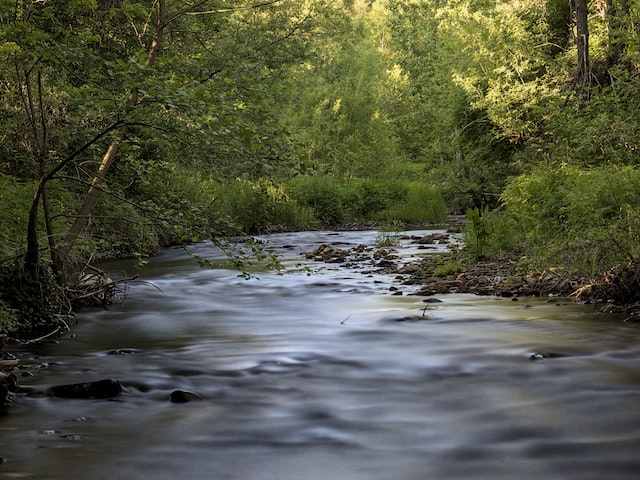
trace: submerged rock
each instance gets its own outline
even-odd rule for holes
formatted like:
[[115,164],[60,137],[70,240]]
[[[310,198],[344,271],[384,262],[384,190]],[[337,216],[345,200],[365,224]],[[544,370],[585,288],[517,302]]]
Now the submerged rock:
[[122,386],[118,381],[111,379],[107,379],[98,381],[73,384],[56,386],[52,387],[47,390],[47,395],[62,398],[91,399],[101,399],[112,398],[120,394],[123,390]]

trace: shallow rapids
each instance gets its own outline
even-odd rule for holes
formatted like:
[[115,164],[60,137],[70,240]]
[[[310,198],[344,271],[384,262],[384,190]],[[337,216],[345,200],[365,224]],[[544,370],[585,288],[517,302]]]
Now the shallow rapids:
[[[43,392],[50,386],[112,378],[121,382],[126,391],[113,400],[77,400],[20,395],[0,422],[0,478],[51,479],[89,478],[94,479],[362,480],[637,479],[640,467],[640,324],[624,323],[620,317],[594,314],[591,307],[559,299],[510,299],[456,295],[439,296],[440,303],[426,303],[389,275],[375,274],[363,266],[311,265],[325,268],[310,275],[303,271],[281,275],[262,273],[247,281],[230,269],[202,269],[180,249],[167,249],[140,273],[143,281],[129,285],[124,299],[107,309],[82,313],[71,333],[54,344],[36,345],[12,353],[43,365],[35,376],[20,378],[21,384]],[[375,243],[376,232],[309,232],[267,236],[268,243],[292,265],[304,259],[299,254],[332,242],[346,248]],[[407,239],[397,248],[400,258],[444,250],[443,244],[421,251]],[[196,393],[202,400],[177,405],[168,399],[176,388]],[[193,247],[198,255],[219,255],[209,244]]]

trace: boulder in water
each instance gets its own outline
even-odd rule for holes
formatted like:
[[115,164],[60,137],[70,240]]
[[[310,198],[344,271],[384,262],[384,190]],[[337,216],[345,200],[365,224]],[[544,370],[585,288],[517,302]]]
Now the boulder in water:
[[191,401],[195,401],[202,400],[200,396],[192,392],[187,391],[183,390],[176,390],[171,393],[170,400],[174,403],[186,403]]

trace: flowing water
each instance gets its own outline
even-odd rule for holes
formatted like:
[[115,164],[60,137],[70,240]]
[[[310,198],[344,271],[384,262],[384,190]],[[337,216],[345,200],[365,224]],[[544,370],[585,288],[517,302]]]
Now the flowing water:
[[[151,479],[310,480],[541,479],[585,480],[637,479],[640,475],[640,325],[623,322],[619,317],[594,314],[591,307],[557,299],[509,299],[454,295],[438,296],[442,302],[426,304],[406,287],[398,284],[403,296],[389,291],[393,277],[329,265],[318,273],[262,274],[247,281],[228,269],[202,269],[180,249],[168,249],[152,260],[137,282],[128,286],[126,298],[107,309],[82,313],[72,333],[53,343],[14,352],[45,365],[35,376],[20,379],[21,384],[44,392],[49,386],[114,378],[127,390],[114,400],[75,400],[33,395],[19,397],[0,421],[0,478],[53,479]],[[323,243],[342,242],[350,246],[375,242],[376,232],[316,232],[270,235],[271,246],[291,260]],[[172,390],[194,391],[203,400],[180,404],[168,401]],[[555,352],[563,356],[531,361],[533,352]],[[193,248],[201,255],[215,255],[215,248],[203,243]],[[423,253],[405,241],[399,248],[400,255]]]

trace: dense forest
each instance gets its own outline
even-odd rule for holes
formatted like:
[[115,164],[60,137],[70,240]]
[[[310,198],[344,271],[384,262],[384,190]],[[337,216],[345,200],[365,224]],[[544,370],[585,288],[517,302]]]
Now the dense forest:
[[469,213],[466,259],[519,258],[522,269],[562,268],[588,277],[613,278],[621,289],[637,292],[640,249],[640,175],[637,169],[640,141],[640,3],[636,0],[237,0],[222,2],[215,0],[0,0],[0,330],[30,332],[49,325],[52,317],[68,308],[63,293],[86,263],[107,258],[149,256],[161,246],[266,231],[310,229],[365,222],[416,224],[441,221],[450,213]]

